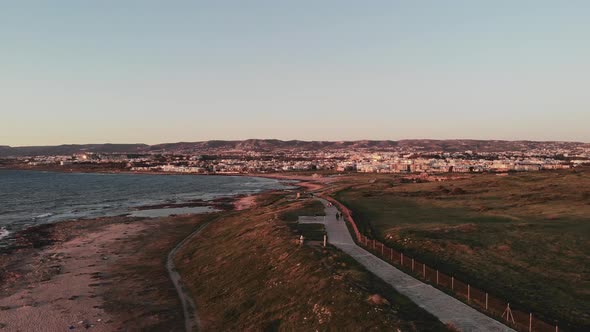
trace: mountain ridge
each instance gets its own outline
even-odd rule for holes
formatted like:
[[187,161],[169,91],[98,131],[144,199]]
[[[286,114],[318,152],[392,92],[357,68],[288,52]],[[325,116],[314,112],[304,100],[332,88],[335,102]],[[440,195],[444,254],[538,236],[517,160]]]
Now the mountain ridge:
[[68,144],[49,146],[29,146],[13,147],[5,145],[0,145],[0,157],[12,157],[54,155],[67,155],[80,153],[192,153],[241,150],[248,151],[314,150],[321,149],[333,150],[352,149],[372,149],[376,151],[383,151],[410,147],[428,152],[434,151],[457,152],[470,150],[476,152],[486,152],[519,151],[542,148],[548,146],[569,149],[579,147],[590,147],[590,143],[561,141],[499,140],[453,139],[416,139],[392,140],[313,141],[268,139],[247,139],[245,140],[215,140],[190,142],[163,143],[151,145],[141,143],[121,144],[114,143],[92,144]]

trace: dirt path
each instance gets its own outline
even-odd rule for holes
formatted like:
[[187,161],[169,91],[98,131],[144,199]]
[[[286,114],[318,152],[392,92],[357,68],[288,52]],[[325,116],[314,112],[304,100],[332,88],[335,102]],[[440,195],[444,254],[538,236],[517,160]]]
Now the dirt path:
[[408,275],[370,253],[357,245],[353,240],[344,221],[335,219],[335,215],[338,210],[333,206],[329,206],[328,201],[319,199],[325,205],[326,218],[300,217],[299,223],[321,223],[325,225],[329,243],[339,248],[364,266],[370,271],[430,313],[439,318],[444,324],[451,324],[462,331],[515,331],[510,328],[470,307],[462,302],[433,287],[422,282]]
[[200,325],[195,303],[191,295],[185,287],[177,270],[174,263],[174,258],[179,249],[187,243],[191,239],[211,223],[207,222],[198,227],[196,230],[180,242],[168,255],[166,266],[171,279],[176,289],[182,304],[186,332],[200,331]]

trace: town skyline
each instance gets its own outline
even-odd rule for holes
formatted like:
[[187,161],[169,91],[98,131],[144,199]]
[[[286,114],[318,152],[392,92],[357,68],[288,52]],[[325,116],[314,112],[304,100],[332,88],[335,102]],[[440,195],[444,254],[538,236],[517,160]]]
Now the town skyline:
[[155,172],[193,174],[258,174],[295,171],[428,174],[493,172],[498,173],[569,169],[586,166],[590,163],[590,144],[566,142],[439,140],[316,142],[312,141],[247,140],[243,141],[215,141],[174,143],[157,145],[127,144],[80,145],[45,147],[0,148],[0,167],[23,169],[98,171]]

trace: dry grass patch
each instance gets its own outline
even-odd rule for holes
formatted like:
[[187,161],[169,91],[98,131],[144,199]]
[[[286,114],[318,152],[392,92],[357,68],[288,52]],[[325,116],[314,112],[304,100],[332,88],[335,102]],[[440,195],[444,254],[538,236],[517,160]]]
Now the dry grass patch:
[[[182,250],[177,257],[177,266],[195,298],[203,330],[208,331],[232,330],[253,331],[329,330],[338,331],[364,330],[371,331],[394,330],[399,327],[406,331],[441,331],[446,329],[441,323],[356,264],[353,260],[335,249],[312,245],[297,245],[298,231],[289,227],[285,221],[275,218],[282,212],[291,212],[302,208],[306,203],[278,200],[267,206],[239,213],[230,213],[210,225]],[[390,303],[372,303],[366,300],[376,293]]]

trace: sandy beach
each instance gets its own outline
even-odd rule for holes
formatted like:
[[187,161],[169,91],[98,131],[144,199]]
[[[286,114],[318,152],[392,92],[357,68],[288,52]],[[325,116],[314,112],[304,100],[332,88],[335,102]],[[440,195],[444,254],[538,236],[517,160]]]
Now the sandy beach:
[[28,255],[20,267],[33,274],[39,274],[40,279],[28,278],[13,272],[13,282],[22,283],[20,276],[29,279],[28,286],[4,289],[2,293],[7,293],[0,301],[2,312],[0,323],[7,329],[17,331],[33,331],[42,326],[47,331],[92,328],[97,331],[111,331],[120,327],[120,323],[103,309],[103,302],[100,296],[101,274],[110,269],[111,265],[116,264],[121,254],[115,248],[120,235],[132,236],[145,229],[146,223],[126,223],[112,224],[90,233],[77,236],[70,240],[50,246],[32,255]]
[[234,202],[234,206],[235,210],[239,211],[247,209],[253,207],[256,203],[256,196],[254,195],[247,195],[249,196],[244,196],[239,198]]
[[171,331],[182,329],[182,313],[176,293],[169,279],[162,260],[172,247],[193,230],[199,222],[211,215],[198,215],[148,219],[118,217],[89,220],[75,220],[40,226],[19,236],[16,247],[0,255],[0,328],[9,331],[52,331],[81,330],[106,331],[152,329],[159,326],[162,330]]

